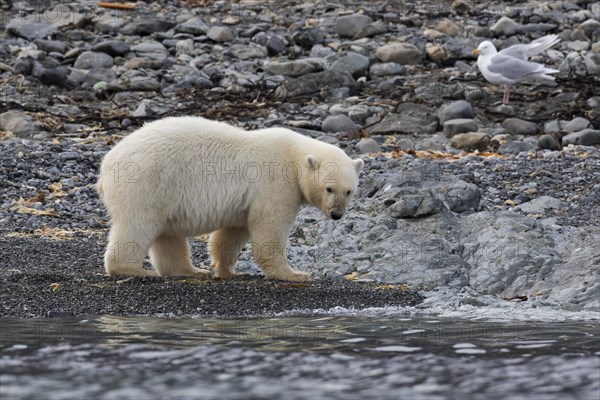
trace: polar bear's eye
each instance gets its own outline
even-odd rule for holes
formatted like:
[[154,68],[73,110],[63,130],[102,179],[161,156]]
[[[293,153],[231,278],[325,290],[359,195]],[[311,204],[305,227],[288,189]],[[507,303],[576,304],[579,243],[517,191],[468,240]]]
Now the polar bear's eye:
[[327,187],[326,189],[328,193],[332,193],[333,191],[331,187]]
[[346,193],[347,196],[350,196],[351,192],[351,190],[348,190]]

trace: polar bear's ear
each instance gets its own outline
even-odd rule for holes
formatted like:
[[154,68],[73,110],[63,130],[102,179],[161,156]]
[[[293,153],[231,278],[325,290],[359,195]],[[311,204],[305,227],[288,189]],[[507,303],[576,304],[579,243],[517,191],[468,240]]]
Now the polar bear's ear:
[[308,155],[305,159],[306,164],[310,169],[314,170],[318,169],[318,161],[316,157],[312,155]]
[[354,165],[357,173],[360,173],[364,165],[364,161],[361,159],[355,159],[357,160],[353,160]]

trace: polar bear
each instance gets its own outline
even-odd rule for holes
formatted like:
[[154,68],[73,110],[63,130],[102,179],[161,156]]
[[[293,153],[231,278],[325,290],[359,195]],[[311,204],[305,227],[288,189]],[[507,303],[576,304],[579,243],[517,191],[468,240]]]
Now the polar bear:
[[[102,160],[97,189],[113,221],[104,260],[106,272],[110,275],[198,276],[205,278],[212,276],[211,271],[191,266],[188,237],[210,233],[208,250],[216,277],[229,278],[235,276],[234,267],[241,249],[250,239],[254,258],[268,279],[299,281],[310,280],[310,275],[292,270],[287,261],[285,250],[290,229],[302,204],[314,205],[328,218],[339,221],[356,190],[363,163],[361,159],[351,160],[340,148],[305,136],[285,128],[272,128],[248,131],[227,124],[198,117],[170,117],[149,123],[120,141]],[[155,271],[146,270],[141,267],[148,252]]]

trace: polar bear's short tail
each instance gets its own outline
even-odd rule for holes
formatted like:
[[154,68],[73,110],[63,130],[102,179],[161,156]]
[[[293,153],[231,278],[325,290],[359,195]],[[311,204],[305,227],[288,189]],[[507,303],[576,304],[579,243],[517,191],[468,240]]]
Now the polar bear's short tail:
[[99,194],[102,197],[104,193],[102,182],[102,177],[100,177],[100,178],[96,184],[94,186],[95,189]]

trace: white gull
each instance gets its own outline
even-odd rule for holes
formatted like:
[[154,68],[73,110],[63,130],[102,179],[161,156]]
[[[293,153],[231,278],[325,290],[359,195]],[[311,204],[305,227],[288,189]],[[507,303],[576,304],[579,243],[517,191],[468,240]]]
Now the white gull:
[[505,88],[503,102],[505,104],[509,102],[510,92],[510,85],[528,78],[554,80],[555,78],[547,74],[559,73],[558,70],[547,68],[542,64],[528,61],[529,57],[539,53],[549,48],[560,41],[557,35],[548,35],[533,41],[529,44],[520,44],[514,45],[498,52],[493,44],[489,41],[484,41],[471,53],[479,55],[477,61],[478,68],[487,81],[496,84],[503,84]]

